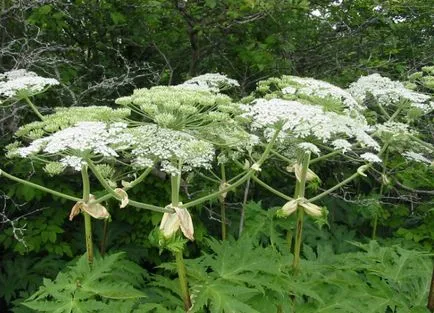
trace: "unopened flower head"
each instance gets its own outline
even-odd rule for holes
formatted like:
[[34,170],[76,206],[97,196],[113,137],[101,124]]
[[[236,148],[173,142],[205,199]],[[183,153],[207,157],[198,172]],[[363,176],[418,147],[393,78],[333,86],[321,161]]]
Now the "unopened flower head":
[[124,150],[130,147],[133,137],[125,131],[127,126],[125,123],[114,123],[110,125],[100,122],[79,122],[75,126],[64,129],[45,137],[34,140],[29,146],[16,149],[16,154],[21,157],[30,157],[37,154],[44,156],[53,157],[57,156],[61,164],[67,167],[71,167],[76,170],[80,169],[83,162],[83,157],[90,157],[95,156],[113,158],[118,157],[117,151]]
[[233,104],[228,96],[211,92],[208,90],[193,90],[171,86],[159,86],[148,89],[144,88],[135,90],[132,96],[117,99],[115,103],[132,107],[137,112],[161,126],[167,128],[179,130],[188,129],[197,129],[207,124],[224,122],[231,120],[231,113],[228,112],[228,107],[232,107],[235,111],[238,104]]
[[[137,167],[147,167],[159,161],[161,165],[161,170],[173,175],[177,175],[184,171],[188,171],[194,168],[210,168],[215,154],[213,146],[209,143],[198,139],[184,132],[159,127],[153,123],[129,129],[129,133],[134,137],[134,144],[131,151],[133,158],[133,164]],[[182,168],[179,168],[179,164],[182,164]]]
[[86,121],[114,122],[122,120],[130,115],[130,109],[127,108],[113,109],[103,106],[91,106],[87,107],[68,107],[70,108],[62,107],[56,108],[56,112],[45,116],[43,121],[36,121],[25,125],[19,128],[15,135],[19,137],[28,137],[31,139],[36,139],[41,137],[45,134],[55,132],[59,130],[73,126],[79,122]]
[[434,109],[434,102],[432,101],[430,96],[422,93],[416,92],[406,88],[401,82],[393,81],[386,77],[383,77],[378,74],[373,74],[371,75],[362,77],[357,81],[351,84],[348,91],[361,103],[364,103],[369,96],[372,96],[381,105],[385,107],[397,105],[401,101],[408,101],[411,106],[419,109],[426,114]]
[[35,94],[39,93],[43,91],[50,86],[56,85],[60,84],[56,79],[40,77],[36,73],[22,69],[14,70],[0,74],[0,96],[8,98],[21,98],[28,97]]
[[295,138],[306,139],[312,139],[326,143],[338,139],[352,139],[363,146],[379,150],[379,144],[367,133],[370,129],[366,123],[359,119],[354,119],[344,114],[338,114],[334,112],[327,112],[320,106],[309,105],[294,101],[290,101],[279,99],[274,99],[268,100],[262,99],[258,99],[251,105],[247,105],[243,107],[246,113],[243,116],[251,119],[251,127],[253,130],[260,129],[264,129],[264,135],[269,141],[274,133],[279,124],[282,130],[280,140]]

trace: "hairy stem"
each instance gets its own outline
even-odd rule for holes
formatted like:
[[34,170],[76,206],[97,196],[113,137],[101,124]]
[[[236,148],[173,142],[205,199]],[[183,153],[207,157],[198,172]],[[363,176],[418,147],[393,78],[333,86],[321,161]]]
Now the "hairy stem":
[[[358,173],[360,172],[357,172],[352,175],[336,185],[325,191],[320,194],[309,199],[307,200],[310,202],[314,202],[319,200],[336,190],[350,182],[362,174]],[[369,164],[370,167],[373,164]]]
[[[300,263],[300,257],[302,241],[302,236],[304,216],[304,212],[303,208],[299,206],[297,209],[297,214],[296,235],[295,240],[294,253],[293,268],[294,272],[298,272]],[[302,166],[301,170],[300,177],[297,178],[296,187],[294,198],[296,199],[305,197],[305,190],[306,178],[309,165],[310,157],[310,152],[303,152],[298,159],[298,164]]]
[[[385,156],[383,160],[383,167],[381,175],[382,175],[381,180],[381,184],[379,192],[379,197],[381,198],[383,194],[384,190],[385,183],[384,181],[384,177],[386,173],[386,167],[388,159],[388,150],[385,150]],[[380,212],[376,212],[375,217],[374,215],[372,234],[372,240],[375,240],[377,231],[378,221],[379,215],[378,213]]]
[[37,108],[31,101],[28,97],[26,97],[24,98],[27,103],[34,112],[38,117],[39,119],[43,120],[45,119],[43,115],[41,114]]
[[241,237],[243,230],[244,226],[245,214],[245,207],[247,202],[248,194],[250,186],[250,178],[255,175],[252,175],[247,181],[244,193],[242,206],[241,207],[241,211],[239,227],[239,232],[238,236]]
[[107,240],[108,234],[108,223],[109,223],[108,219],[104,219],[104,221],[103,234],[102,239],[100,243],[100,252],[101,256],[104,256],[106,247]]
[[[175,255],[178,274],[180,285],[181,292],[184,304],[185,311],[187,312],[191,307],[191,302],[187,279],[185,264],[183,258],[183,250],[174,252]],[[172,206],[179,207],[179,192],[180,188],[181,176],[179,175],[171,175],[171,202]],[[181,165],[178,167],[181,168]]]
[[180,284],[181,292],[184,304],[185,311],[188,312],[192,305],[190,297],[189,289],[188,288],[186,272],[185,264],[183,258],[183,252],[179,251],[174,253],[176,258],[176,263]]
[[[97,179],[108,193],[109,193],[110,197],[114,197],[116,199],[121,201],[122,199],[121,195],[117,194],[109,185],[102,175],[99,172],[93,162],[89,159],[86,160],[86,161],[93,174],[94,174]],[[135,207],[154,211],[159,212],[173,212],[169,209],[163,208],[156,206],[132,200],[129,200],[128,205],[134,206]],[[91,202],[92,203],[98,203],[103,201],[103,198],[107,198],[104,196],[100,198]]]
[[[249,179],[251,175],[253,175],[257,170],[250,168],[243,176],[234,183],[227,187],[213,193],[207,195],[198,199],[194,200],[182,205],[182,207],[186,208],[200,204],[204,202],[215,198],[224,193],[231,191],[242,184]],[[256,164],[259,168],[265,161],[269,155],[274,144],[280,131],[280,128],[276,130],[276,131],[271,140],[268,144],[265,150],[258,161],[257,160]]]
[[[87,259],[89,264],[92,265],[93,261],[93,250],[92,231],[92,227],[91,218],[89,214],[85,212],[83,212],[85,224],[85,237],[86,245]],[[88,168],[86,164],[83,164],[81,169],[83,189],[83,200],[86,204],[89,200],[90,196],[90,185],[88,173]]]
[[[222,194],[220,198],[220,202],[221,220],[221,232],[222,240],[226,240],[227,235],[226,218],[226,207],[225,196]],[[226,173],[224,164],[221,164],[221,183],[223,187],[225,186],[226,182]]]

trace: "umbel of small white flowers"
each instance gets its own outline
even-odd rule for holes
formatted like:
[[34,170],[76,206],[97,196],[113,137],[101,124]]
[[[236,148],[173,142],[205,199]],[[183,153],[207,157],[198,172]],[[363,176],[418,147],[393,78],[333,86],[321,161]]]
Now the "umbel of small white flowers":
[[0,74],[0,97],[7,98],[16,98],[20,99],[34,95],[43,92],[47,88],[54,85],[58,85],[59,83],[56,79],[40,77],[36,73],[22,69],[17,70],[13,70]]
[[408,89],[400,82],[391,80],[387,77],[383,77],[379,74],[374,74],[362,77],[355,82],[351,84],[348,90],[360,103],[364,103],[371,95],[378,103],[384,107],[396,106],[404,100],[408,102],[409,106],[420,110],[425,114],[433,110],[434,110],[434,103],[431,99],[431,96]]
[[[27,147],[10,146],[9,157],[16,156],[26,158],[35,157],[49,161],[58,161],[58,163],[48,163],[45,169],[51,174],[58,174],[68,167],[77,171],[81,170],[81,166],[88,159],[94,158],[117,159],[122,153],[124,158],[131,158],[131,165],[136,168],[146,168],[154,166],[156,162],[160,162],[161,170],[172,175],[177,175],[195,168],[210,168],[215,154],[214,147],[210,143],[200,140],[189,134],[179,131],[161,128],[154,124],[148,124],[137,127],[127,128],[127,124],[119,122],[107,124],[102,122],[79,122],[75,126],[69,127],[33,141]],[[180,169],[178,163],[182,164]]]
[[[341,149],[344,151],[350,150],[352,145],[349,141],[352,141],[360,146],[378,151],[381,146],[367,133],[372,129],[361,119],[354,119],[347,115],[338,113],[325,111],[323,107],[314,105],[303,104],[297,101],[291,101],[279,99],[258,99],[251,104],[243,106],[245,112],[243,116],[251,120],[251,128],[253,131],[262,130],[266,139],[269,140],[277,127],[281,128],[280,142],[284,145],[286,140],[295,138],[303,141],[312,140],[325,144],[329,143],[336,149]],[[317,154],[318,151],[311,151]]]
[[339,87],[333,85],[329,83],[311,78],[284,75],[278,78],[275,77],[259,82],[255,92],[258,95],[266,99],[278,98],[286,100],[295,100],[307,104],[311,104],[324,106],[328,111],[345,112],[354,116],[358,116],[366,108],[357,102],[355,98],[347,91]]

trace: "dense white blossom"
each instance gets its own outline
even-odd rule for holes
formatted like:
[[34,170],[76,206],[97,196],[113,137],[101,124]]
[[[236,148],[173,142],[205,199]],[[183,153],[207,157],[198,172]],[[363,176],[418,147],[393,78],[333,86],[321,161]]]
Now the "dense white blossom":
[[422,111],[426,113],[434,109],[434,103],[429,95],[424,94],[407,89],[401,82],[391,80],[378,74],[374,74],[362,77],[358,80],[351,84],[348,91],[360,102],[363,103],[369,95],[373,96],[379,104],[386,107],[396,105],[402,100],[408,100],[411,106],[421,109]]
[[344,139],[337,139],[333,141],[332,140],[331,145],[337,150],[343,149],[342,150],[343,154],[344,153],[352,149],[352,144],[346,140]]
[[345,107],[351,111],[360,111],[365,108],[359,104],[348,91],[333,85],[327,82],[310,78],[294,76],[288,76],[290,80],[296,84],[285,87],[282,91],[285,94],[299,94],[324,98],[330,97],[340,101],[344,104]]
[[175,87],[180,88],[185,88],[193,90],[205,90],[218,91],[230,87],[238,87],[239,83],[236,80],[228,78],[227,76],[217,73],[208,73],[193,78],[184,82],[184,83]]
[[[111,126],[101,122],[80,122],[75,126],[64,129],[45,137],[34,140],[29,146],[16,149],[20,157],[27,157],[38,153],[59,154],[69,154],[73,156],[79,156],[87,154],[94,155],[101,155],[107,157],[118,157],[116,150],[121,149],[125,149],[131,145],[132,141],[132,136],[125,132],[127,125],[124,123],[113,123]],[[62,163],[67,164],[72,164],[77,165],[70,159],[64,159]]]
[[368,152],[361,154],[360,157],[365,160],[369,162],[376,163],[381,163],[382,161],[378,156],[372,153]]
[[433,161],[427,158],[420,153],[417,153],[413,151],[408,151],[403,153],[403,156],[408,159],[414,161],[422,163],[433,164]]
[[80,171],[83,164],[85,164],[85,162],[82,158],[75,156],[67,156],[61,159],[60,158],[60,163],[65,167],[70,167],[77,171]]
[[311,143],[307,142],[302,142],[297,145],[298,147],[299,148],[304,151],[308,151],[317,155],[321,154],[320,153],[320,149],[315,145]]
[[274,133],[275,127],[281,123],[283,133],[280,138],[287,136],[299,138],[309,138],[313,137],[325,143],[329,141],[341,138],[346,139],[352,138],[364,146],[379,150],[379,145],[367,132],[371,130],[366,123],[359,119],[354,119],[348,116],[326,111],[320,106],[308,105],[295,101],[290,101],[279,99],[274,99],[268,100],[262,99],[258,99],[251,105],[247,105],[242,108],[247,112],[242,115],[251,119],[251,127],[253,130],[258,129],[265,129],[264,134],[268,141]]
[[[161,170],[170,174],[180,174],[181,171],[188,171],[194,168],[210,168],[213,160],[215,152],[213,146],[209,143],[198,139],[184,132],[159,127],[153,124],[149,124],[129,129],[129,133],[134,137],[134,144],[131,153],[134,158],[133,163],[138,167],[145,167],[149,166],[156,161],[161,161]],[[182,169],[178,168],[178,163],[182,163]]]
[[27,96],[33,95],[43,91],[46,87],[59,84],[59,82],[55,79],[40,77],[36,73],[22,69],[14,70],[0,74],[0,96],[9,97],[19,97],[22,92]]

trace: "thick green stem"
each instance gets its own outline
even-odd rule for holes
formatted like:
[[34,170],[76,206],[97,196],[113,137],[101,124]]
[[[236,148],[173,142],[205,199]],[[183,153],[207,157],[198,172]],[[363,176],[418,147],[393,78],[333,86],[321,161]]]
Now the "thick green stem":
[[[385,183],[384,179],[386,172],[386,167],[388,159],[388,150],[385,150],[385,155],[383,161],[383,167],[381,175],[382,175],[381,180],[381,184],[379,192],[379,197],[381,198],[383,194]],[[377,231],[378,221],[379,216],[379,212],[376,212],[374,218],[373,223],[372,236],[372,240],[375,240]]]
[[31,187],[56,196],[69,200],[76,202],[77,202],[83,199],[76,197],[59,192],[51,189],[31,182],[17,177],[10,174],[0,169],[0,176],[3,176],[9,179],[17,182]]
[[[184,304],[185,311],[187,312],[191,307],[191,302],[187,279],[185,264],[183,258],[183,251],[182,250],[174,252],[176,258],[176,262],[181,291],[182,296]],[[171,200],[172,206],[179,206],[179,192],[180,188],[181,176],[179,175],[171,175]],[[181,168],[181,163],[178,167]]]
[[310,165],[323,160],[338,154],[342,153],[342,151],[340,150],[337,150],[333,151],[329,153],[324,155],[311,160],[310,163]]
[[[293,269],[295,273],[299,271],[301,249],[302,241],[302,236],[304,216],[304,211],[302,207],[298,206],[297,211],[297,215],[296,236],[295,241],[294,252]],[[298,164],[301,165],[301,170],[300,177],[297,177],[296,188],[294,196],[295,199],[304,198],[305,194],[306,177],[308,170],[310,158],[310,152],[303,152],[298,159]]]
[[[220,190],[210,194],[182,205],[182,207],[186,208],[194,206],[215,198],[224,193],[231,191],[242,184],[249,179],[251,175],[253,175],[256,171],[256,169],[250,168],[240,179],[226,188],[220,189]],[[280,132],[280,128],[276,130],[276,131],[271,140],[268,144],[265,150],[258,161],[256,163],[257,167],[260,168],[270,154],[272,147],[277,139],[278,135]]]
[[[362,174],[358,173],[360,172],[357,172],[355,173],[341,182],[329,189],[316,196],[309,199],[307,200],[310,202],[314,202],[319,200],[336,190],[350,182]],[[371,166],[371,164],[368,165]]]
[[[226,240],[227,235],[226,220],[226,205],[225,196],[222,194],[220,198],[221,219],[221,232],[222,240]],[[221,183],[223,187],[225,186],[226,182],[226,173],[224,164],[221,164]]]
[[181,291],[182,296],[184,304],[184,308],[186,312],[188,312],[192,305],[190,297],[189,289],[188,288],[186,271],[185,264],[183,258],[182,251],[179,251],[174,253],[176,258],[176,262]]
[[267,184],[263,181],[258,178],[257,176],[253,175],[250,177],[260,185],[272,193],[288,201],[292,200],[294,199],[277,190]]
[[[91,218],[89,214],[85,212],[83,212],[85,224],[85,237],[86,245],[87,259],[89,264],[92,265],[93,261],[93,250],[92,231],[92,227]],[[90,185],[88,173],[88,166],[84,163],[81,170],[83,187],[83,200],[86,204],[89,200],[90,196]]]
[[25,97],[25,99],[27,103],[34,112],[38,117],[39,118],[42,120],[44,120],[44,116],[41,114],[37,108],[31,101],[28,97]]
[[[108,193],[109,193],[110,197],[107,195],[90,202],[93,203],[98,203],[104,201],[102,200],[107,200],[111,197],[121,201],[122,199],[121,195],[117,194],[109,185],[99,172],[96,167],[90,159],[87,159],[88,166],[97,179]],[[159,212],[172,212],[172,210],[136,201],[133,200],[129,200],[128,204],[135,207],[154,211]],[[133,188],[130,185],[129,188]]]

